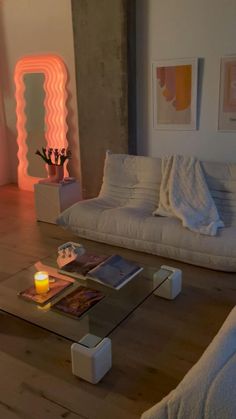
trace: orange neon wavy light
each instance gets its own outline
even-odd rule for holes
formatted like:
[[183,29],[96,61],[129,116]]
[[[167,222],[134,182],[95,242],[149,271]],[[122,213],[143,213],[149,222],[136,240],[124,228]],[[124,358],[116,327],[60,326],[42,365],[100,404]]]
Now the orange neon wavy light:
[[[18,134],[17,138],[18,148],[18,184],[20,189],[29,190],[33,190],[33,185],[41,179],[28,175],[28,167],[27,152],[28,148],[26,143],[27,135],[25,127],[26,122],[25,107],[26,104],[24,96],[25,86],[23,78],[26,73],[43,73],[45,78],[44,82],[45,98],[44,104],[45,108],[45,123],[46,129],[45,136],[48,147],[57,148],[68,148],[68,142],[66,137],[68,129],[66,120],[67,114],[66,102],[67,98],[66,86],[67,78],[67,73],[65,65],[63,61],[58,55],[46,55],[25,56],[17,62],[15,69],[14,78],[16,89],[15,95],[16,99],[17,130]],[[67,168],[65,166],[65,175],[68,176]]]

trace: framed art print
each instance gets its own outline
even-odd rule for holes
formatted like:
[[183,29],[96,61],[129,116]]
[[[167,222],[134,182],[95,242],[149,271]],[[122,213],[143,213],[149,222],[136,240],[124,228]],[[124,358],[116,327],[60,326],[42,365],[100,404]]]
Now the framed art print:
[[178,130],[192,130],[196,129],[197,92],[197,84],[198,62],[198,58],[193,58],[189,59],[167,60],[153,62],[152,66],[153,96],[153,124],[155,129]]
[[218,124],[218,130],[223,131],[236,131],[236,56],[231,56],[227,57],[221,57],[220,76],[219,103]]

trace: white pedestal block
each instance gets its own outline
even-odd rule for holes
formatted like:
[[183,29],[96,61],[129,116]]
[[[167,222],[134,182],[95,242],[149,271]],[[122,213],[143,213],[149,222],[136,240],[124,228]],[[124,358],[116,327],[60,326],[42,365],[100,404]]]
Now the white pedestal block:
[[[73,343],[71,347],[72,369],[72,373],[77,376],[93,384],[97,384],[109,370],[112,365],[111,340],[109,338],[105,338],[97,344],[97,346],[90,348],[85,346],[80,343]],[[89,335],[93,337],[93,335]]]
[[56,183],[52,184],[48,183],[38,183],[34,185],[35,204],[36,214],[37,220],[55,224],[56,220],[60,213],[81,199],[80,188],[79,182],[73,182],[71,183],[63,183],[65,184]]
[[154,274],[154,284],[158,285],[160,282],[164,281],[157,289],[154,293],[155,295],[163,298],[172,300],[181,292],[182,286],[182,271],[179,269],[163,265],[159,271]]

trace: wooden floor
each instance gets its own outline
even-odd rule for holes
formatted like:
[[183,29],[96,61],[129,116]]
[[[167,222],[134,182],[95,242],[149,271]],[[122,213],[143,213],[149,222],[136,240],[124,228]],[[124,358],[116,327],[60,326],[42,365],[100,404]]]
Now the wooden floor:
[[[95,419],[138,418],[144,410],[158,401],[177,385],[184,375],[199,358],[236,302],[236,274],[222,273],[204,269],[118,248],[110,248],[105,245],[99,245],[101,251],[114,252],[157,266],[163,263],[182,268],[184,281],[183,292],[175,301],[168,301],[152,296],[127,320],[111,335],[113,347],[113,367],[100,384],[94,386],[71,376],[70,343],[59,337],[11,316],[0,313],[0,419],[24,419],[84,418]],[[0,281],[33,264],[37,260],[52,253],[58,245],[74,237],[53,225],[35,222],[33,193],[19,191],[14,185],[0,187]]]

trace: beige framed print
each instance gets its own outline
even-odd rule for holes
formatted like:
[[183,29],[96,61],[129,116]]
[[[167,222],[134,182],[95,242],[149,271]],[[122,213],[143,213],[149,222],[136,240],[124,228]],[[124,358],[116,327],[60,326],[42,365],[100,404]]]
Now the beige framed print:
[[221,58],[220,73],[219,102],[218,123],[218,131],[236,131],[236,56],[229,56]]
[[181,59],[156,61],[152,63],[152,79],[153,101],[153,123],[154,129],[177,130],[196,130],[197,94],[198,58],[191,58],[189,59]]

